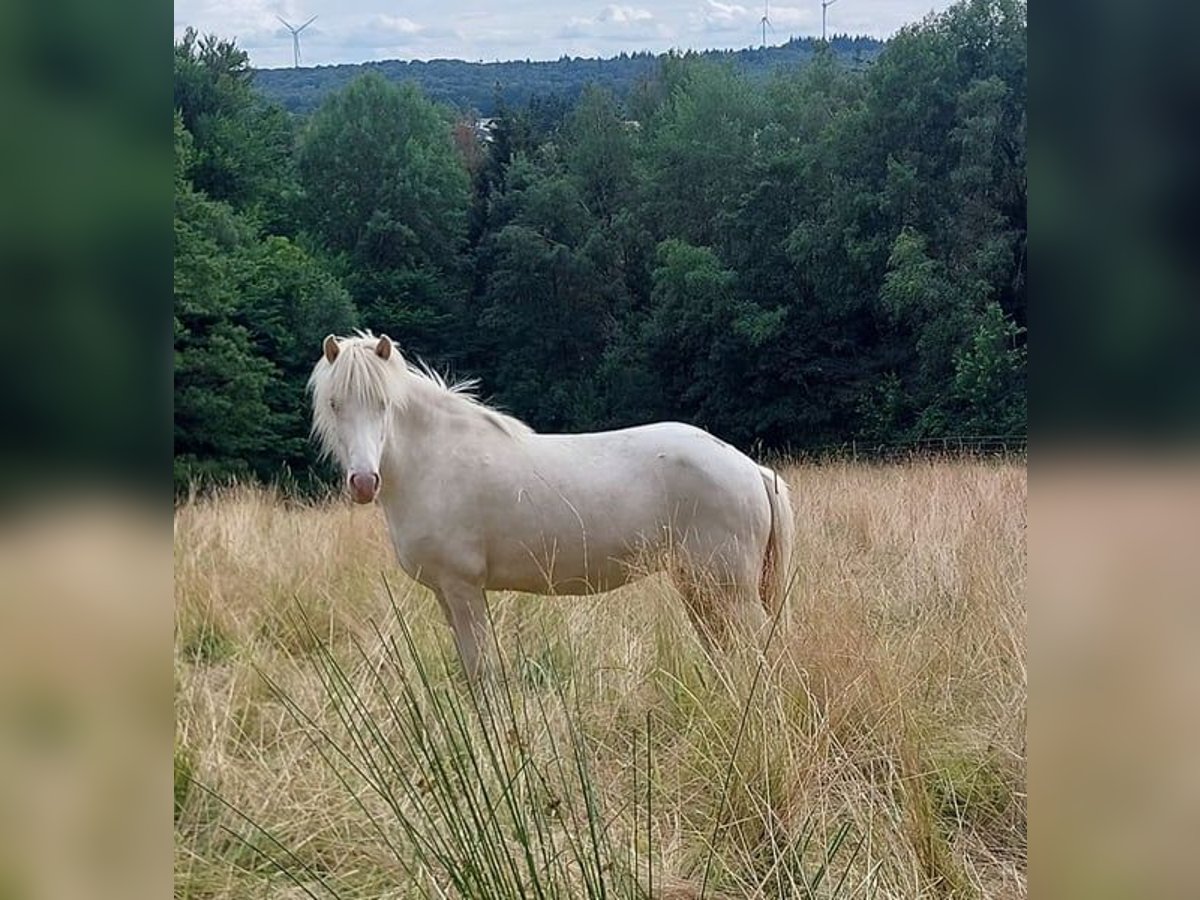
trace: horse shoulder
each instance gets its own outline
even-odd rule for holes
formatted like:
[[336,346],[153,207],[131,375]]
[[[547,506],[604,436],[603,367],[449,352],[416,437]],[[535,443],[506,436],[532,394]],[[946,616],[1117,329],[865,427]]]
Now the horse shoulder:
[[422,582],[431,574],[451,572],[464,578],[473,578],[481,574],[485,566],[484,542],[477,526],[477,517],[471,515],[472,500],[456,488],[456,479],[439,475],[420,479],[423,483],[406,492],[402,502],[385,503],[385,510],[394,548],[401,566],[410,574],[420,570]]

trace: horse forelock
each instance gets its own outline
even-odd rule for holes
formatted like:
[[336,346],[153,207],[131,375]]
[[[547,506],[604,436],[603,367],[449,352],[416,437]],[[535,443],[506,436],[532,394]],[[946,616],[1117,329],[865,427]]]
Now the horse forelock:
[[337,356],[331,364],[323,354],[315,365],[308,382],[313,408],[312,433],[319,443],[323,456],[329,456],[335,447],[338,423],[332,407],[334,403],[357,402],[380,408],[395,406],[404,403],[404,393],[398,379],[405,367],[398,359],[384,360],[374,351],[379,339],[369,333],[359,331],[356,336],[339,339]]
[[445,405],[471,410],[505,433],[515,437],[533,432],[526,424],[478,400],[476,379],[451,380],[422,361],[410,362],[394,351],[391,359],[381,359],[376,352],[379,338],[368,331],[358,331],[355,336],[338,339],[338,354],[331,364],[323,355],[314,367],[308,383],[313,402],[312,432],[321,447],[323,455],[330,455],[336,442],[337,421],[330,402],[352,400],[402,412],[417,392]]

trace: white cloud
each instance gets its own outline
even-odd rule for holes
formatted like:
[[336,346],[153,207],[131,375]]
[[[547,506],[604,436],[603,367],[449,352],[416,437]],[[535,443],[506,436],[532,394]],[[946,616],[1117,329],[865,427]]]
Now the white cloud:
[[[704,4],[692,12],[690,19],[693,30],[700,34],[727,35],[727,42],[735,34],[745,35],[746,43],[758,32],[765,8],[732,3],[725,3],[718,0],[705,0]],[[820,19],[811,9],[794,6],[779,6],[771,4],[765,9],[769,25],[780,40],[797,33],[802,33]]]
[[796,7],[782,6],[769,8],[768,18],[771,23],[782,28],[804,26],[819,22],[819,17],[813,9]]
[[751,12],[744,6],[735,4],[726,4],[710,0],[706,0],[706,8],[701,16],[705,23],[732,23],[747,18]]
[[409,35],[425,30],[423,26],[405,17],[380,14],[372,18],[372,24],[378,26],[382,32]]
[[342,28],[331,36],[332,41],[343,46],[380,49],[393,48],[398,51],[407,48],[411,49],[415,39],[426,37],[427,27],[406,17],[383,14],[376,14],[344,23]]
[[620,24],[648,21],[654,18],[653,14],[647,10],[625,6],[609,5],[603,9],[597,17],[596,22],[610,22]]
[[645,9],[619,5],[611,5],[604,7],[596,16],[582,17],[572,17],[557,33],[558,37],[569,39],[582,38],[604,38],[623,41],[638,40],[654,35],[660,30],[653,14]]

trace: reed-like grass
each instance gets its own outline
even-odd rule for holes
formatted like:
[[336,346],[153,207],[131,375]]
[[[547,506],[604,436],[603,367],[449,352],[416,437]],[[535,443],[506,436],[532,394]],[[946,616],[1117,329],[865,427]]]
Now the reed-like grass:
[[482,692],[464,686],[436,600],[395,568],[379,511],[340,503],[294,504],[263,490],[239,489],[181,506],[176,513],[176,896],[192,898],[297,897],[1024,897],[1025,886],[1025,468],[1010,462],[915,462],[882,466],[834,463],[789,468],[798,524],[790,618],[780,624],[765,659],[742,653],[715,670],[705,658],[671,589],[658,577],[588,599],[493,595],[494,640],[504,674]]

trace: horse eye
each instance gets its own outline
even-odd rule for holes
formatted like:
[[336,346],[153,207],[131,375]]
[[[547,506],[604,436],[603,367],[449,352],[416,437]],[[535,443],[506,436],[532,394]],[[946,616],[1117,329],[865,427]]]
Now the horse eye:
[[337,402],[331,399],[329,402],[330,409],[335,412],[337,411],[338,407]]

